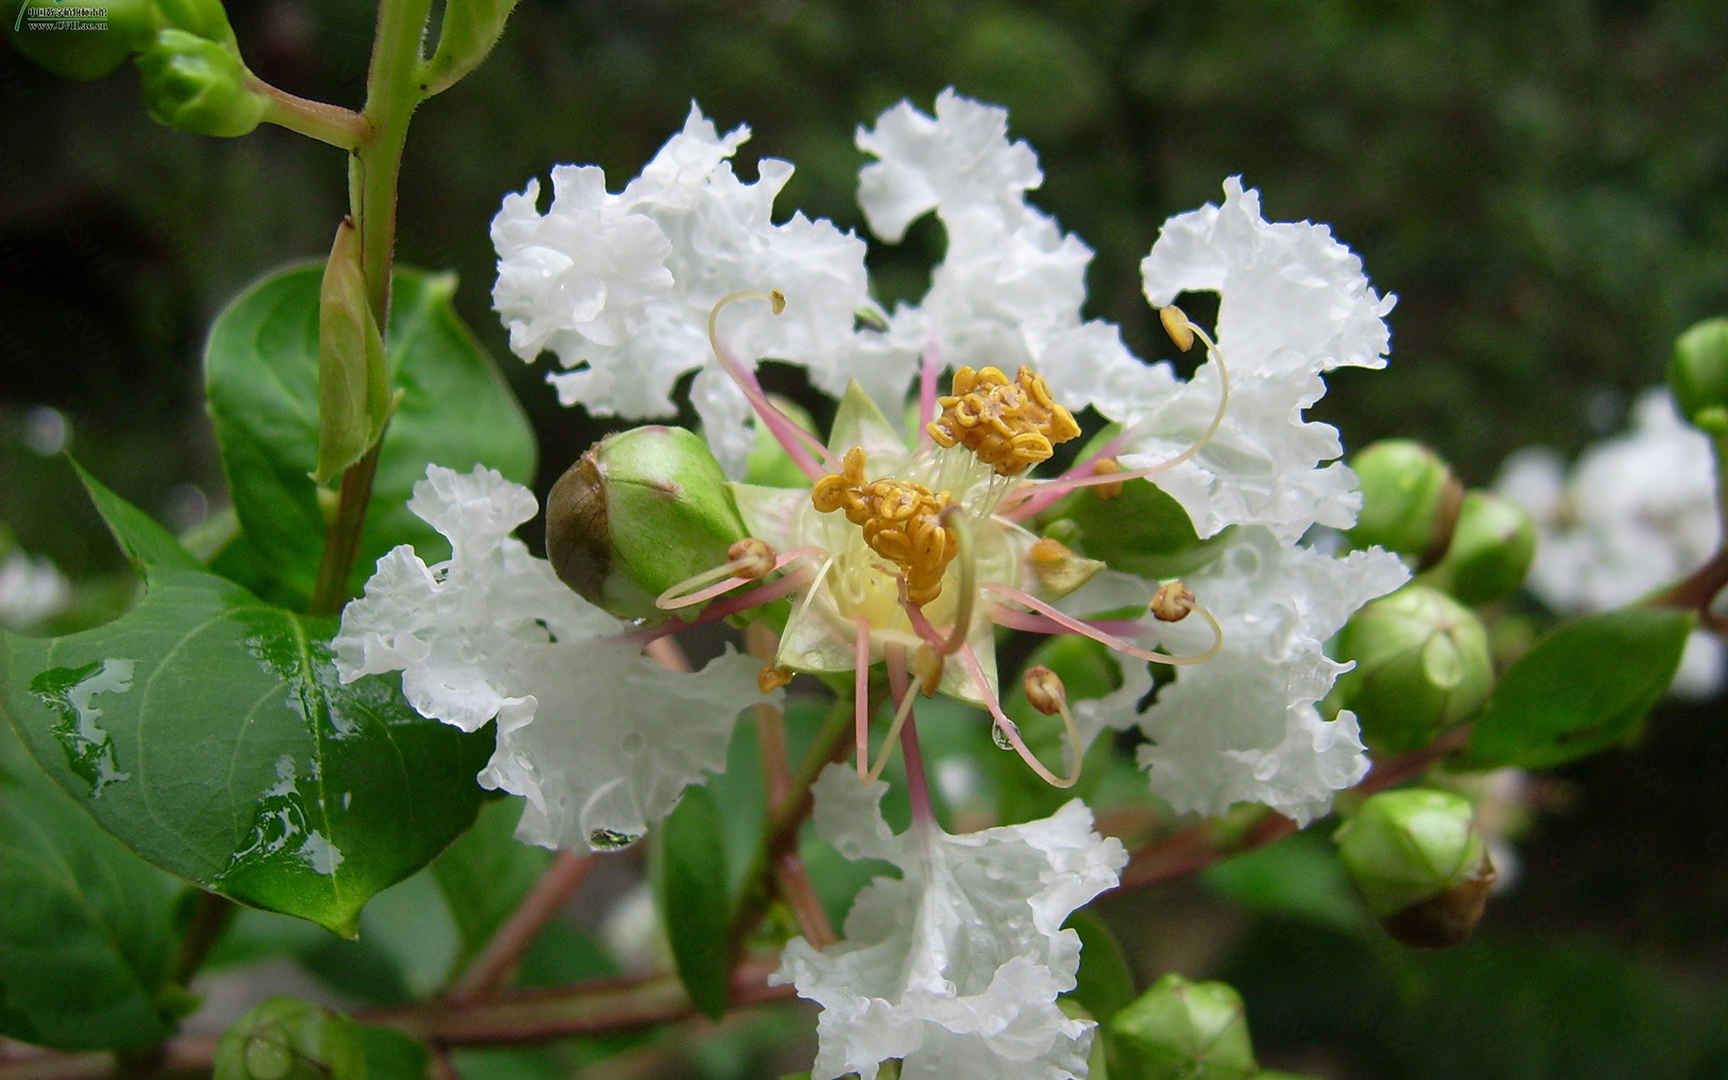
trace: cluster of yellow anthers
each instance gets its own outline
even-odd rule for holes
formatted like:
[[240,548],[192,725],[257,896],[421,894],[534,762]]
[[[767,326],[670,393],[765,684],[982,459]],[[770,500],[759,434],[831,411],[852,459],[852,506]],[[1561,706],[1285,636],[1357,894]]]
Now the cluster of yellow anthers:
[[932,439],[945,449],[962,443],[1001,476],[1015,476],[1052,456],[1053,446],[1079,436],[1081,430],[1068,409],[1054,401],[1044,378],[1023,365],[1012,382],[995,366],[976,370],[962,366],[954,376],[951,395],[937,399],[943,411],[925,428]]
[[843,508],[849,521],[861,527],[866,544],[876,553],[898,565],[907,579],[907,595],[914,604],[927,604],[940,593],[943,575],[958,551],[958,539],[953,529],[942,522],[942,511],[953,502],[947,491],[936,493],[920,484],[887,478],[865,481],[866,454],[862,447],[852,447],[844,456],[842,472],[823,477],[812,486],[811,502],[820,513]]

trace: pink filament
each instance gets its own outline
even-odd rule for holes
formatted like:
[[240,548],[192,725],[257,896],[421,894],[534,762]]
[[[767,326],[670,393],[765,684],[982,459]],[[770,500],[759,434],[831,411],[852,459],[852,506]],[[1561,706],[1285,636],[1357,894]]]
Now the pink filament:
[[[1111,439],[1097,452],[1057,477],[1033,484],[1029,494],[1021,496],[1018,502],[1000,514],[1014,521],[1022,521],[1040,512],[1059,499],[1069,491],[1081,485],[1079,481],[1093,476],[1093,471],[1101,460],[1115,456],[1125,439],[1125,432]],[[1128,478],[1128,474],[1109,474],[1109,480],[1091,480],[1096,484],[1115,482]]]
[[1053,787],[1062,788],[1071,787],[1077,780],[1077,776],[1065,779],[1058,777],[1039,761],[1025,744],[1019,733],[1017,725],[1003,713],[996,695],[990,686],[973,651],[970,646],[963,646],[959,654],[971,677],[975,686],[993,717],[997,728],[1002,731],[1012,747],[1025,763],[1042,779]]
[[[1165,654],[1155,654],[1120,638],[1097,629],[1020,590],[994,583],[987,583],[986,587],[1012,601],[1031,608],[1070,632],[1080,634],[1099,642],[1114,650],[1148,661],[1168,664],[1182,660]],[[995,621],[1002,623],[1000,611]]]
[[677,618],[624,635],[647,642],[772,602],[796,591],[808,583],[808,574],[793,574],[766,585],[711,603],[698,617],[688,620]]
[[[908,779],[908,796],[914,821],[934,822],[934,815],[922,760],[921,749],[916,732],[915,709],[908,707],[905,722],[900,734],[901,745]],[[887,668],[891,693],[898,710],[907,695],[914,692],[909,684],[905,646],[889,645],[886,651]]]
[[[990,615],[991,621],[1003,627],[1050,635],[1069,632],[1069,626],[1048,617],[998,606]],[[1144,629],[1147,625],[1138,620],[1078,620],[1086,625],[1105,634],[1132,634]]]
[[861,780],[867,779],[869,766],[868,725],[869,721],[868,678],[870,643],[870,626],[867,619],[860,617],[856,619],[854,692],[855,702],[855,732],[857,769]]

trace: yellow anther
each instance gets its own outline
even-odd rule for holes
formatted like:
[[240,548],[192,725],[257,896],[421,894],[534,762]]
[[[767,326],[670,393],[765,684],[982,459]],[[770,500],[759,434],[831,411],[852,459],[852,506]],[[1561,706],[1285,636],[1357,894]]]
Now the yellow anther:
[[823,477],[812,487],[811,502],[820,513],[843,509],[849,521],[862,528],[864,540],[874,552],[898,565],[907,580],[909,600],[922,606],[940,594],[942,577],[959,548],[955,532],[940,520],[941,511],[952,503],[948,492],[934,492],[919,484],[887,478],[866,482],[864,471],[866,460],[864,449],[854,446],[843,458],[842,472]]
[[913,667],[918,680],[920,692],[927,698],[934,698],[938,692],[944,671],[945,657],[928,644],[921,644],[914,653]]
[[1054,446],[1080,435],[1080,429],[1067,409],[1054,401],[1045,379],[1023,365],[1012,382],[996,367],[958,369],[953,379],[951,395],[938,398],[943,413],[927,425],[926,431],[937,444],[945,448],[963,444],[1002,476],[1015,476],[1052,455]]
[[791,669],[767,663],[759,672],[757,679],[757,684],[760,692],[766,694],[786,685],[794,678],[796,673]]
[[1037,665],[1027,669],[1023,676],[1023,685],[1029,704],[1044,715],[1055,715],[1061,712],[1066,702],[1065,684],[1054,671],[1044,665]]
[[1196,603],[1195,595],[1181,581],[1170,581],[1161,586],[1153,596],[1148,606],[1151,613],[1160,621],[1171,622],[1181,621],[1194,610]]
[[[1092,471],[1096,475],[1110,475],[1120,473],[1124,471],[1117,459],[1105,457],[1094,462]],[[1119,482],[1096,485],[1093,489],[1098,498],[1106,500],[1113,499],[1121,495],[1124,489],[1124,484]]]
[[735,565],[732,575],[747,580],[756,580],[775,569],[776,554],[773,548],[764,541],[752,537],[736,541],[728,548],[728,557]]
[[1073,557],[1073,552],[1067,546],[1052,538],[1044,537],[1034,542],[1029,549],[1029,556],[1035,567],[1058,565]]
[[1173,305],[1160,308],[1159,314],[1160,320],[1166,332],[1181,351],[1187,352],[1196,340],[1193,325],[1181,309]]

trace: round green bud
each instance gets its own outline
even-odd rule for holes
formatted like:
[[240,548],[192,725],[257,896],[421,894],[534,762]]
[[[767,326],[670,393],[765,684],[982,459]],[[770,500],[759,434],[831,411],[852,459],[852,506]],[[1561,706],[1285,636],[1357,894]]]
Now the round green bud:
[[1355,661],[1356,666],[1339,678],[1328,703],[1355,711],[1366,743],[1375,750],[1397,753],[1424,747],[1440,732],[1468,718],[1483,704],[1493,687],[1494,677],[1486,630],[1474,613],[1445,594],[1425,585],[1411,584],[1360,609],[1338,638],[1338,659]]
[[160,27],[172,27],[223,45],[231,51],[237,51],[237,41],[227,18],[224,6],[219,0],[153,0]]
[[1495,874],[1470,801],[1457,794],[1441,790],[1410,788],[1376,794],[1361,804],[1351,818],[1335,834],[1341,861],[1381,924],[1402,943],[1425,948],[1448,947],[1466,941],[1480,920]]
[[728,548],[746,535],[722,471],[705,443],[687,429],[648,425],[606,437],[581,456],[554,485],[546,504],[548,558],[561,581],[596,605],[623,618],[663,617],[666,613],[655,606],[655,598],[681,582],[729,561]]
[[243,136],[257,127],[267,110],[268,97],[250,86],[251,76],[230,46],[178,29],[161,29],[150,44],[136,59],[146,106],[152,118],[169,127],[194,134],[227,137]]
[[1242,1000],[1235,990],[1223,982],[1193,983],[1176,974],[1166,974],[1137,999],[1120,1010],[1108,1021],[1109,1061],[1112,1080],[1247,1080],[1257,1073]]
[[1697,426],[1715,434],[1728,434],[1728,317],[1716,317],[1695,324],[1677,338],[1668,371],[1668,381],[1681,415]]
[[214,1058],[215,1080],[358,1080],[366,1075],[365,1053],[356,1026],[350,1019],[320,1006],[286,997],[275,997],[256,1007],[229,1028],[221,1040]]
[[[121,65],[129,55],[146,47],[155,29],[155,13],[149,0],[113,0],[101,5],[63,0],[23,0],[21,6],[7,6],[4,10],[12,20],[11,41],[18,50],[39,65],[59,76],[90,81],[107,75]],[[88,9],[98,6],[104,9],[107,17],[73,16],[66,8]]]
[[[1110,567],[1153,579],[1187,575],[1213,561],[1226,533],[1203,539],[1199,538],[1186,511],[1174,498],[1147,479],[1133,479],[1118,486],[1094,486],[1075,490],[1047,508],[1036,519],[1041,532]],[[1075,461],[1083,463],[1100,451],[1121,431],[1121,425],[1111,424],[1097,434],[1077,454]]]
[[1537,530],[1529,514],[1519,505],[1487,491],[1473,490],[1464,494],[1451,540],[1442,559],[1421,577],[1423,582],[1449,593],[1463,603],[1474,605],[1491,603],[1512,594],[1522,583],[1535,555]]
[[[756,485],[787,488],[810,487],[810,480],[775,437],[766,424],[757,421],[753,444],[746,460],[746,481]],[[816,430],[809,412],[788,399],[771,394],[768,399],[792,420],[808,431]]]
[[1447,464],[1426,446],[1410,440],[1394,439],[1374,442],[1356,454],[1350,462],[1359,479],[1363,503],[1356,526],[1347,532],[1351,542],[1358,547],[1377,545],[1404,555],[1420,556],[1443,547],[1462,489]]

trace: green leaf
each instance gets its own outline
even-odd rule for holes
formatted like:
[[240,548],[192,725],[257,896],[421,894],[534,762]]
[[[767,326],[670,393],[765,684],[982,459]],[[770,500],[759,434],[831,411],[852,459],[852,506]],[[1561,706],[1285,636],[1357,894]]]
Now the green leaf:
[[423,67],[420,81],[428,97],[447,89],[474,69],[492,51],[517,0],[447,0],[434,55]]
[[523,809],[522,799],[504,797],[484,806],[473,826],[431,864],[431,873],[461,936],[457,967],[465,966],[477,956],[545,870],[552,857],[552,852],[514,840],[514,831]]
[[357,1032],[366,1063],[365,1080],[422,1080],[427,1074],[429,1053],[425,1045],[405,1033],[385,1028],[358,1026]]
[[1073,912],[1064,925],[1076,931],[1082,942],[1081,960],[1072,996],[1101,1024],[1108,1022],[1113,1015],[1136,998],[1134,979],[1121,944],[1102,918],[1084,910]]
[[1671,681],[1695,619],[1693,613],[1668,609],[1634,608],[1588,616],[1558,628],[1507,669],[1478,719],[1463,757],[1470,768],[1518,767],[1542,770],[1620,744],[1634,734]]
[[[322,267],[312,263],[277,271],[247,289],[216,318],[206,350],[205,367],[209,406],[227,480],[245,536],[290,595],[303,601],[313,590],[326,535],[325,518],[311,474],[316,467],[319,432],[319,302]],[[360,551],[349,582],[353,592],[368,577],[377,558],[398,544],[413,543],[428,560],[447,557],[448,546],[437,533],[406,509],[406,501],[429,462],[463,471],[482,463],[520,483],[531,482],[536,450],[527,419],[488,357],[451,307],[455,276],[400,269],[395,274],[386,350],[391,394],[401,398],[385,435]]]
[[172,1033],[171,1021],[158,997],[169,974],[175,946],[174,907],[184,885],[141,860],[103,830],[41,772],[7,724],[0,724],[0,913],[0,1035],[64,1049],[97,1049],[147,1045]]
[[656,833],[651,862],[652,884],[680,977],[693,1002],[705,1013],[716,1020],[727,1008],[729,969],[727,867],[724,832],[719,804],[705,787],[690,787]]
[[1300,832],[1261,849],[1237,855],[1206,870],[1201,877],[1208,886],[1250,910],[1282,915],[1347,934],[1364,934],[1373,928],[1329,839],[1312,832]]
[[[172,538],[141,513],[121,511],[107,518],[128,552],[155,552],[164,562],[146,565],[146,595],[136,608],[103,627],[53,640],[0,636],[0,681],[10,719],[43,770],[104,827],[149,861],[241,902],[299,916],[351,937],[365,900],[424,865],[472,822],[482,795],[473,778],[490,754],[491,733],[466,734],[415,714],[394,682],[372,677],[340,685],[327,642],[337,628],[333,619],[310,619],[267,605],[223,578],[187,568],[171,552]],[[98,508],[109,514],[125,504],[86,477]]]

